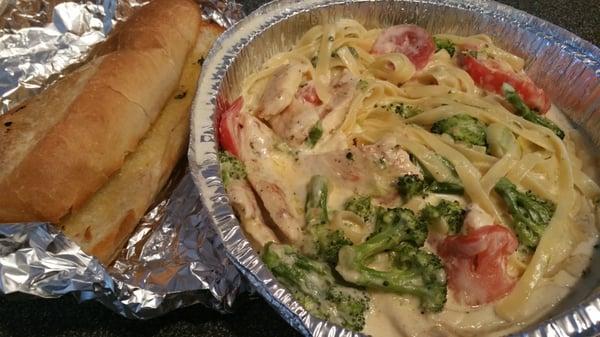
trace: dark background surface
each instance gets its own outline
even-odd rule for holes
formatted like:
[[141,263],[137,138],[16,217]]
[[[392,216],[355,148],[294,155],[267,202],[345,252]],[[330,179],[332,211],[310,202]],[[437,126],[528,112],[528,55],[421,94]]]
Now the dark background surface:
[[[17,336],[80,336],[109,337],[143,336],[147,337],[188,336],[217,337],[226,336],[245,337],[264,336],[290,337],[299,336],[261,299],[247,300],[240,304],[235,314],[223,315],[198,305],[178,310],[160,318],[147,321],[135,321],[122,318],[95,302],[79,304],[70,296],[53,300],[41,299],[25,299],[21,296],[0,297],[0,337]],[[512,0],[502,0],[501,2],[523,10],[565,28],[598,46],[600,42],[600,0],[550,0],[544,1]],[[247,14],[266,1],[260,0],[241,1]]]

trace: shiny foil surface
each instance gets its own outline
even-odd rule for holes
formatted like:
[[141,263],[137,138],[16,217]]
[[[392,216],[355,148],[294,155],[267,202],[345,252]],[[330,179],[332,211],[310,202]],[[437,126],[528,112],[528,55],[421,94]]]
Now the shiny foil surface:
[[[114,311],[126,317],[144,319],[153,317],[183,306],[200,303],[224,312],[230,311],[237,294],[245,289],[240,275],[225,254],[221,240],[210,225],[209,215],[183,162],[173,175],[161,198],[144,217],[118,258],[111,266],[105,267],[96,259],[86,254],[52,225],[43,223],[15,224],[0,224],[0,294],[19,292],[48,298],[72,294],[82,301],[96,299]],[[0,2],[0,92],[2,103],[0,114],[38,92],[74,68],[86,58],[93,45],[105,39],[115,25],[124,20],[139,6],[148,1],[134,0],[105,0],[70,2],[55,0],[9,0]],[[242,15],[239,5],[233,2],[214,0],[202,2],[205,16],[227,27]]]
[[[216,43],[220,48],[214,48],[206,60],[192,112],[192,135],[189,155],[190,169],[217,231],[222,238],[228,255],[259,293],[294,327],[307,336],[331,337],[362,336],[309,315],[292,297],[289,291],[279,284],[252,248],[232,210],[219,174],[215,128],[217,100],[231,101],[239,96],[244,79],[261,67],[264,62],[276,53],[291,47],[302,34],[316,24],[333,22],[341,18],[353,18],[369,27],[379,27],[402,23],[415,23],[434,33],[443,32],[464,35],[479,33],[489,34],[503,48],[527,59],[526,71],[581,130],[588,135],[596,146],[600,146],[600,84],[600,49],[563,29],[526,13],[492,1],[472,0],[359,0],[351,2],[339,0],[306,0],[301,2],[285,0],[264,5],[227,31]],[[593,336],[600,333],[600,298],[597,291],[577,289],[553,311],[551,319],[527,328],[517,336]],[[592,269],[600,269],[597,255],[591,263]]]

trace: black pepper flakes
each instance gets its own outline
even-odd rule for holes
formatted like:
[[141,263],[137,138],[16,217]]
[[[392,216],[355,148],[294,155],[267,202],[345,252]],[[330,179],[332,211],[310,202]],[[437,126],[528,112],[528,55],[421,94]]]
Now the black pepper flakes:
[[12,121],[8,121],[4,123],[5,128],[6,127],[10,127],[12,125]]
[[202,56],[201,59],[200,57],[197,61],[197,64],[202,66],[205,60]]
[[350,151],[346,153],[346,159],[353,161],[354,160],[353,155],[354,154]]
[[182,91],[184,92],[179,92],[175,97],[175,99],[184,99],[182,98],[186,97],[187,93],[187,91]]

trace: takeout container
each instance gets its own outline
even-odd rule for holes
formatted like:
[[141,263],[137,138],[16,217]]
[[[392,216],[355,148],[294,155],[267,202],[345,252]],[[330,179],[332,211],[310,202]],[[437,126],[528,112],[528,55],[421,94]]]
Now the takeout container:
[[[600,49],[565,30],[526,13],[498,3],[474,0],[404,0],[400,1],[362,0],[351,2],[336,0],[308,0],[299,2],[286,0],[264,5],[227,31],[216,43],[205,63],[192,111],[192,125],[189,158],[192,174],[229,257],[262,296],[294,327],[307,336],[362,336],[316,318],[307,313],[275,279],[252,248],[234,215],[220,177],[216,153],[218,148],[215,125],[217,101],[223,99],[230,102],[239,96],[244,79],[259,68],[271,56],[290,47],[301,35],[314,25],[343,18],[353,18],[369,27],[382,27],[402,23],[415,23],[434,33],[446,32],[462,35],[487,33],[502,47],[525,58],[527,72],[549,95],[568,117],[590,137],[597,147],[600,143],[600,90]],[[521,336],[589,336],[600,331],[600,295],[575,293],[555,310],[553,318],[535,326],[527,327]]]

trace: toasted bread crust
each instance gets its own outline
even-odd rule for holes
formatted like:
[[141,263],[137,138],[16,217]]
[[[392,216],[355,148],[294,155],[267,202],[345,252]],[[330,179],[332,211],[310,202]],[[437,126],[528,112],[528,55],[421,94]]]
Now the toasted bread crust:
[[108,264],[114,260],[131,235],[141,218],[152,204],[170,176],[172,170],[185,152],[189,131],[189,112],[195,91],[201,66],[197,61],[207,54],[212,43],[222,31],[220,27],[202,21],[195,48],[188,54],[179,83],[158,118],[133,152],[127,156],[123,165],[80,209],[76,210],[60,221],[63,231],[86,252],[97,257],[103,264]]
[[143,7],[116,30],[114,35],[99,49],[94,59],[24,105],[0,117],[0,169],[0,222],[57,221],[73,209],[77,209],[121,167],[126,156],[133,151],[154,122],[173,91],[175,90],[188,53],[196,41],[201,18],[198,6],[192,0],[156,0]]

